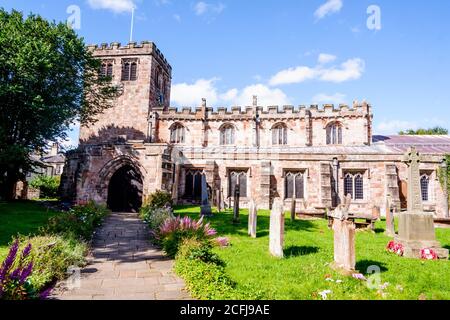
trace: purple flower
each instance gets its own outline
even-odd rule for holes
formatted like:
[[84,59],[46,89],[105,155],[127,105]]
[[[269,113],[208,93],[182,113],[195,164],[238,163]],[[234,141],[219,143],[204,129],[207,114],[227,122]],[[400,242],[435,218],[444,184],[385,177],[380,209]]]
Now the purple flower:
[[19,241],[17,238],[11,247],[9,253],[7,257],[4,261],[1,268],[0,273],[0,282],[4,280],[6,276],[6,275],[10,270],[16,258],[19,247]]
[[22,253],[22,259],[24,259],[29,256],[29,255],[31,251],[32,247],[31,243],[29,243],[24,249]]
[[18,280],[20,276],[22,269],[19,267],[17,268],[10,274],[9,278],[12,280]]
[[48,297],[52,291],[54,287],[54,283],[53,283],[47,287],[42,291],[41,291],[39,295],[39,299],[43,300],[47,298],[48,298]]
[[19,281],[20,283],[21,284],[25,283],[26,279],[31,275],[33,268],[33,263],[31,262],[23,269],[20,275]]

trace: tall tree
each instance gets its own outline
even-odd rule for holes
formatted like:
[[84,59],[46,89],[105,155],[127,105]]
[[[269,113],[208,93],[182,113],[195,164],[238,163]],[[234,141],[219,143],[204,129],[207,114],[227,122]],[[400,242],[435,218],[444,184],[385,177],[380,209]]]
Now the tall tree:
[[449,131],[446,129],[438,126],[433,128],[427,129],[422,129],[414,130],[410,129],[405,131],[401,131],[400,130],[399,135],[448,135]]
[[49,22],[41,17],[32,14],[25,18],[21,12],[14,10],[10,12],[0,9],[0,185],[0,196],[10,198],[13,193],[13,186],[33,165],[30,153],[43,150],[48,142],[65,137],[65,133],[74,120],[86,125],[95,122],[95,116],[111,106],[117,90],[108,78],[98,76],[101,62],[93,57],[86,47],[83,39],[64,23]]

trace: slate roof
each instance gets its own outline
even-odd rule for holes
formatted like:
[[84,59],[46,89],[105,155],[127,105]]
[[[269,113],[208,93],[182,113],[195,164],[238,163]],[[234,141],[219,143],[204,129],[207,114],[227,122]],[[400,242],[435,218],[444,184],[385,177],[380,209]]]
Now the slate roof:
[[399,135],[385,136],[377,135],[373,137],[374,145],[384,145],[394,153],[405,153],[409,147],[413,146],[417,149],[419,153],[430,154],[450,154],[450,135]]

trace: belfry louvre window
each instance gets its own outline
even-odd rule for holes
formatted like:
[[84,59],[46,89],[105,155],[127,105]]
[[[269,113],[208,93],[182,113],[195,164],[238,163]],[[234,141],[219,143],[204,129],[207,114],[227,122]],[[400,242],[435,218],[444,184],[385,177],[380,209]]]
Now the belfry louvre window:
[[132,59],[124,59],[122,62],[122,75],[121,80],[124,81],[133,81],[137,80],[137,61]]
[[340,145],[343,143],[342,134],[342,126],[338,123],[333,123],[329,125],[328,125],[326,129],[326,141],[327,145]]
[[184,126],[180,124],[176,124],[176,125],[172,127],[171,131],[170,142],[174,144],[181,144],[185,142],[185,128]]
[[223,145],[233,145],[235,142],[235,131],[234,127],[230,124],[223,126],[220,133],[220,144]]
[[344,195],[346,196],[350,194],[353,200],[364,200],[364,181],[363,174],[361,173],[346,173],[344,179]]
[[272,129],[272,144],[275,145],[287,145],[287,127],[283,124],[276,124]]
[[240,195],[240,197],[247,197],[247,179],[248,175],[247,171],[241,170],[234,170],[229,172],[229,188],[228,193],[229,197],[233,197],[234,195],[235,190],[237,186],[239,187]]
[[296,199],[303,199],[305,198],[305,194],[304,181],[305,176],[304,172],[287,171],[285,175],[285,199],[290,199],[294,197],[294,194]]
[[430,199],[429,191],[430,181],[430,176],[426,174],[425,174],[423,175],[422,175],[420,180],[421,188],[422,201],[429,201]]

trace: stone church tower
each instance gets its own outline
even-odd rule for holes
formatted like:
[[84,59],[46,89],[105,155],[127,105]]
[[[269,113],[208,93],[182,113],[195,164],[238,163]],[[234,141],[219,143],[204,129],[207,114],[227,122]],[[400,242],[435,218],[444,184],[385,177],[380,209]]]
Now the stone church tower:
[[117,99],[113,108],[107,110],[99,116],[96,124],[89,127],[82,127],[80,134],[80,143],[83,144],[96,142],[138,140],[152,141],[152,135],[155,136],[156,129],[154,116],[155,112],[162,111],[168,109],[170,102],[171,76],[172,68],[153,42],[142,42],[141,44],[131,43],[126,46],[122,46],[118,43],[113,43],[109,46],[105,45],[88,47],[96,58],[102,59],[102,75],[112,76],[112,82],[118,84],[120,95]]

